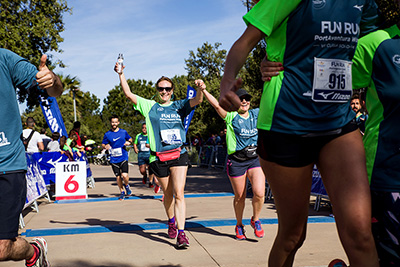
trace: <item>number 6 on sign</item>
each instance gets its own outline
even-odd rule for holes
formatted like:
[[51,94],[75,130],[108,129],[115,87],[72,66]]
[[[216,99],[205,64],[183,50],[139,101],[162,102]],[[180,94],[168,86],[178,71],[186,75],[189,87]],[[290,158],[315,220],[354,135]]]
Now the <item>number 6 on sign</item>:
[[78,182],[74,181],[71,180],[75,177],[75,175],[71,175],[67,180],[64,186],[65,191],[68,193],[74,193],[79,189],[79,185]]
[[56,165],[56,200],[75,199],[83,199],[87,198],[86,185],[86,166],[85,162],[58,162]]

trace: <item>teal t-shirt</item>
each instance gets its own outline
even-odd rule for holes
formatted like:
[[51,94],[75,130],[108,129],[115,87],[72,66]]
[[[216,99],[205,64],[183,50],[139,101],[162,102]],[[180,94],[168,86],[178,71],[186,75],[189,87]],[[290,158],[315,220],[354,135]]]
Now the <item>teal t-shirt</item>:
[[228,112],[224,119],[226,123],[227,129],[226,140],[228,153],[229,155],[241,150],[248,146],[257,146],[258,135],[257,124],[257,120],[259,112],[259,108],[249,110],[249,115],[247,118],[242,116],[237,112]]
[[140,155],[144,157],[149,157],[150,155],[150,148],[147,147],[146,144],[149,144],[148,139],[148,135],[146,134],[141,133],[137,135],[136,136],[134,143],[135,144],[136,144]]
[[325,1],[301,0],[261,0],[244,17],[245,22],[261,30],[266,36],[268,60],[283,62],[284,71],[270,81],[265,83],[260,105],[260,113],[258,121],[258,128],[260,129],[299,135],[312,132],[325,131],[340,128],[352,120],[354,115],[349,108],[349,101],[352,95],[351,80],[351,63],[356,47],[360,30],[360,23],[362,15],[365,11],[367,0],[347,0]]
[[353,82],[354,88],[362,88],[367,87],[366,96],[366,105],[369,115],[365,125],[365,134],[363,138],[366,153],[367,169],[371,185],[371,189],[382,191],[400,191],[400,89],[400,29],[395,25],[392,27],[374,32],[360,39],[357,48],[353,61]]
[[[138,96],[137,96],[137,105],[134,105],[134,108],[139,111],[142,115],[146,117],[146,123],[150,147],[151,151],[158,152],[166,151],[180,147],[186,142],[186,133],[184,127],[184,118],[194,109],[190,107],[190,100],[188,99],[181,100],[170,102],[168,105],[160,104],[153,100],[148,100]],[[149,161],[152,162],[156,160],[156,156],[151,155]],[[187,151],[183,148],[181,154]]]
[[26,170],[27,166],[24,146],[21,138],[22,134],[22,127],[21,120],[16,93],[16,88],[28,89],[36,86],[36,73],[38,72],[37,68],[26,60],[11,51],[4,49],[0,49],[0,136],[0,172]]

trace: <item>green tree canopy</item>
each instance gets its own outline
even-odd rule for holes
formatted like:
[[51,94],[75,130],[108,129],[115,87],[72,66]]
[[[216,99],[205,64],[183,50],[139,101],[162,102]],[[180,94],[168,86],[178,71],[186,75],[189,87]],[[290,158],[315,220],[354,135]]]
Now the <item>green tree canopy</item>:
[[222,77],[223,70],[225,65],[226,51],[225,49],[219,50],[221,43],[216,43],[212,45],[206,42],[199,48],[197,48],[197,53],[194,53],[191,49],[189,52],[189,58],[185,59],[186,69],[188,73],[188,78],[193,80],[202,77],[207,80],[218,79]]
[[[64,40],[59,34],[64,31],[63,14],[71,11],[65,0],[0,0],[0,23],[3,27],[0,27],[0,47],[10,50],[29,60],[33,64],[38,66],[40,61],[41,55],[51,51],[62,52],[59,48],[58,44]],[[38,104],[37,95],[31,95],[28,100],[28,109]],[[28,92],[24,90],[19,90],[19,100],[22,104],[28,97]],[[48,53],[48,65],[57,64],[63,67],[62,62],[51,62],[52,56]]]

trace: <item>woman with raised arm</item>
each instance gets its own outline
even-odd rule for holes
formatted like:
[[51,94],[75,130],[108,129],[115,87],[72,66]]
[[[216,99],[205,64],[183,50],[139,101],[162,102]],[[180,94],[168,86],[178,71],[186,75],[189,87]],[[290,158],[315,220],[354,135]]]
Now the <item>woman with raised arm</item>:
[[228,152],[227,173],[229,178],[235,195],[233,203],[237,223],[235,229],[236,239],[241,240],[246,239],[244,228],[242,221],[245,204],[247,179],[251,182],[253,194],[252,202],[253,210],[253,216],[251,217],[250,224],[253,229],[256,237],[263,238],[264,234],[259,217],[264,202],[265,192],[265,177],[260,165],[258,157],[256,153],[258,132],[256,127],[259,109],[250,109],[250,103],[252,96],[244,89],[239,89],[236,93],[241,102],[239,110],[232,112],[228,112],[221,107],[216,99],[205,89],[203,91],[204,95],[220,116],[225,121],[227,128],[226,140]]
[[156,82],[156,88],[158,92],[156,96],[157,101],[145,99],[132,93],[124,75],[123,69],[118,73],[118,64],[115,64],[115,70],[119,76],[122,89],[127,98],[133,103],[133,107],[145,116],[151,153],[150,160],[150,167],[156,176],[161,186],[164,193],[164,199],[163,203],[168,219],[168,237],[174,240],[177,236],[177,248],[185,248],[189,247],[189,242],[187,237],[184,232],[185,224],[186,207],[184,197],[184,191],[188,166],[190,164],[187,150],[181,146],[186,142],[186,136],[183,122],[185,118],[195,106],[201,103],[203,98],[202,88],[205,85],[196,81],[197,89],[196,98],[173,101],[174,84],[170,78],[163,76]]

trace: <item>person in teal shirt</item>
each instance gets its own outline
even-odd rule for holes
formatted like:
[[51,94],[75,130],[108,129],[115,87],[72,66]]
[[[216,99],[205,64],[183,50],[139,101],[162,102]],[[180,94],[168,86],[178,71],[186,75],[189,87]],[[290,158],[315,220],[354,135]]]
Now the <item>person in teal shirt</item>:
[[177,236],[177,248],[185,248],[189,247],[189,242],[187,237],[184,232],[185,224],[186,207],[184,197],[184,191],[188,166],[190,163],[187,151],[182,147],[186,140],[186,135],[183,122],[185,118],[194,108],[194,107],[202,102],[203,96],[202,90],[205,88],[205,84],[196,80],[197,92],[195,98],[173,101],[174,84],[168,77],[162,76],[156,83],[156,88],[158,92],[156,96],[157,101],[145,99],[132,93],[123,72],[124,66],[119,74],[118,71],[118,64],[116,64],[114,69],[119,75],[121,86],[126,97],[133,103],[133,107],[145,116],[149,142],[151,152],[150,159],[150,167],[157,178],[164,193],[164,199],[163,203],[168,219],[168,237],[174,240]]
[[37,90],[45,90],[49,96],[57,97],[61,95],[63,91],[63,86],[59,77],[49,70],[46,65],[47,55],[42,55],[40,62],[39,69],[20,56],[6,49],[0,48],[0,134],[0,249],[1,257],[0,261],[20,261],[25,260],[27,266],[50,266],[47,257],[47,242],[41,237],[35,238],[29,243],[18,235],[20,215],[25,204],[27,188],[25,174],[27,169],[27,165],[24,145],[22,141],[22,127],[16,92],[17,88],[28,90],[28,92],[33,92]]
[[332,204],[339,236],[351,266],[378,266],[378,259],[370,224],[371,212],[369,187],[365,165],[365,156],[361,136],[356,124],[352,122],[354,114],[349,107],[349,102],[352,93],[351,78],[351,63],[360,33],[362,16],[371,6],[368,0],[350,1],[345,0],[327,1],[299,0],[282,1],[276,0],[261,0],[243,17],[248,26],[244,33],[234,44],[228,54],[221,86],[220,106],[229,111],[236,110],[241,103],[234,91],[241,87],[241,80],[236,78],[249,53],[260,40],[265,38],[267,45],[267,53],[270,60],[283,62],[284,71],[264,84],[257,126],[259,131],[257,152],[260,158],[260,162],[272,191],[278,214],[278,231],[269,256],[269,266],[292,266],[297,251],[303,244],[306,234],[313,166],[317,164]]
[[[386,28],[369,34],[359,40],[356,52],[353,61],[353,85],[354,89],[366,87],[366,107],[370,115],[365,124],[365,134],[363,138],[366,154],[366,161],[368,176],[370,181],[372,209],[372,229],[380,261],[380,266],[400,266],[400,172],[400,126],[399,122],[400,116],[400,0],[381,1],[376,0],[386,21],[392,21]],[[392,12],[387,12],[388,8]]]
[[237,223],[235,229],[236,239],[243,240],[247,238],[245,234],[244,226],[242,222],[245,204],[247,179],[248,178],[252,186],[253,196],[252,200],[253,212],[250,223],[256,237],[260,238],[264,237],[264,234],[259,217],[264,201],[265,195],[265,177],[260,165],[256,152],[258,135],[258,131],[256,127],[259,109],[250,109],[251,95],[244,89],[239,89],[236,93],[241,101],[240,111],[228,112],[221,107],[216,98],[205,89],[203,92],[206,98],[225,122],[227,127],[226,140],[228,153],[227,172],[229,178],[235,195],[233,202],[234,209]]

